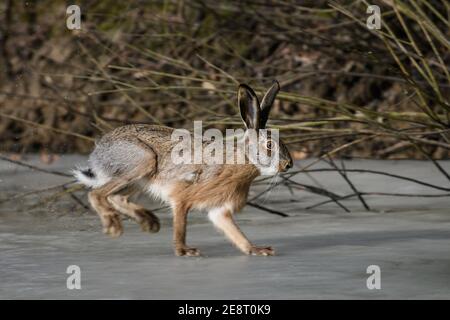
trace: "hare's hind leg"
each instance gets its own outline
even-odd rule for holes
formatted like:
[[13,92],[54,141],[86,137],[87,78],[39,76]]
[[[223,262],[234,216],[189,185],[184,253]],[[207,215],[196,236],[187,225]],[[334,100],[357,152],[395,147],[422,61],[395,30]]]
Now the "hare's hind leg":
[[88,193],[88,198],[91,205],[100,217],[103,227],[103,231],[104,233],[113,237],[118,237],[123,233],[123,229],[120,217],[117,211],[111,206],[102,190],[94,190]]
[[123,230],[119,214],[120,212],[108,199],[114,195],[119,193],[125,190],[139,180],[145,177],[151,176],[155,172],[156,164],[156,158],[155,154],[151,152],[147,152],[146,156],[142,158],[139,164],[130,171],[120,176],[114,178],[102,186],[90,192],[88,197],[92,207],[96,210],[99,215],[103,225],[103,232],[114,237],[120,236],[122,234]]
[[[95,189],[88,194],[89,201],[92,206],[99,215],[103,226],[103,232],[113,237],[118,237],[123,233],[123,229],[119,213],[129,214],[131,211],[128,202],[127,206],[127,198],[121,198],[120,192],[126,189],[136,181],[151,173],[153,171],[154,165],[143,164],[124,176],[118,177],[99,188]],[[111,199],[123,200],[117,205],[116,201],[111,201]]]
[[149,210],[143,207],[128,201],[131,194],[115,194],[108,197],[109,201],[116,210],[125,215],[129,216],[135,220],[141,227],[142,231],[153,233],[159,232],[160,227],[160,222],[158,217]]
[[98,214],[101,220],[103,227],[103,231],[104,233],[113,237],[118,237],[123,233],[123,229],[118,209],[117,211],[108,200],[109,196],[121,190],[125,189],[132,179],[130,177],[126,178],[124,177],[122,178],[117,178],[96,189],[88,193],[88,198],[91,205],[95,210]]

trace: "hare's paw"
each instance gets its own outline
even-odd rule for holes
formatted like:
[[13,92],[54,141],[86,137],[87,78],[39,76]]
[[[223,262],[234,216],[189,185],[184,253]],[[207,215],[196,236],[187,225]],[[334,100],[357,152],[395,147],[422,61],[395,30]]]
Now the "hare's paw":
[[264,247],[252,246],[249,253],[250,255],[263,256],[271,256],[275,255],[275,252],[273,248],[271,247]]
[[140,224],[142,231],[147,232],[153,233],[157,233],[160,229],[160,222],[158,217],[148,210],[143,209],[137,211],[136,214],[138,218],[137,217],[137,222]]
[[123,229],[121,221],[120,216],[116,214],[112,215],[110,215],[104,216],[103,225],[103,233],[115,238],[121,236],[123,232]]
[[189,247],[185,246],[181,247],[176,247],[175,250],[175,254],[178,256],[200,256],[200,251],[196,248]]

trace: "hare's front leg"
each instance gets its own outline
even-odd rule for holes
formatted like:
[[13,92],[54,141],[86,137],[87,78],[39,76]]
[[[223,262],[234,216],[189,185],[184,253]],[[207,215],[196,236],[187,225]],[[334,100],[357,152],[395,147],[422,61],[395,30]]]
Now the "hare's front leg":
[[200,252],[198,249],[186,246],[186,230],[187,218],[188,210],[187,210],[180,206],[173,209],[173,237],[175,254],[178,256],[199,256]]
[[270,256],[274,255],[274,250],[270,247],[259,247],[252,245],[239,228],[236,224],[233,218],[232,212],[226,207],[212,209],[208,214],[210,219],[216,227],[224,233],[231,241],[234,245],[244,253],[249,255]]

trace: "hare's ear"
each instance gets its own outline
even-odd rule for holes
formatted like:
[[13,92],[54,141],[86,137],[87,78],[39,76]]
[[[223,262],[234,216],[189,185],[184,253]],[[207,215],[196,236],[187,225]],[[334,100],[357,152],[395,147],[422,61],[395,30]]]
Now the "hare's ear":
[[241,84],[238,89],[238,102],[242,119],[246,125],[247,129],[254,129],[258,130],[260,127],[260,111],[259,102],[257,97],[254,91],[248,86],[244,84]]
[[261,113],[260,124],[262,128],[265,128],[267,120],[268,120],[270,111],[277,94],[279,92],[280,88],[278,81],[274,80],[273,84],[272,85],[268,90],[264,96],[261,103]]

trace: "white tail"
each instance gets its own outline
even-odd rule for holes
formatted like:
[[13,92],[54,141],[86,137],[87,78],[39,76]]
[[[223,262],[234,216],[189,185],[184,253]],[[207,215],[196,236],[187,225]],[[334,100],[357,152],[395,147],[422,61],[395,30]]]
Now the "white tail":
[[72,173],[79,183],[80,183],[91,188],[97,188],[103,185],[109,181],[111,177],[108,177],[100,172],[95,172],[90,168],[81,168],[79,167],[73,170],[72,169]]

